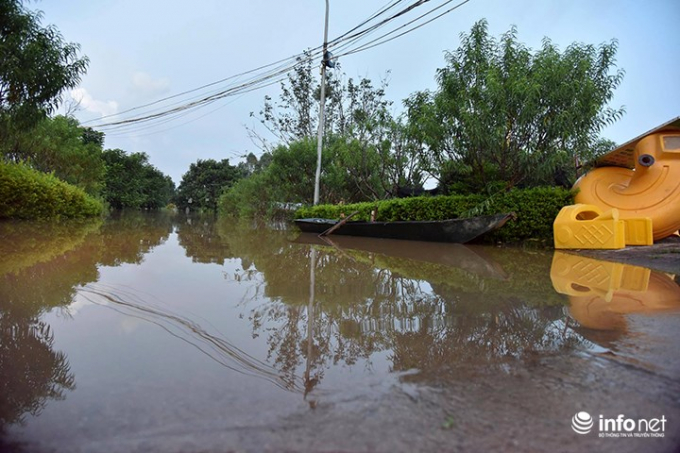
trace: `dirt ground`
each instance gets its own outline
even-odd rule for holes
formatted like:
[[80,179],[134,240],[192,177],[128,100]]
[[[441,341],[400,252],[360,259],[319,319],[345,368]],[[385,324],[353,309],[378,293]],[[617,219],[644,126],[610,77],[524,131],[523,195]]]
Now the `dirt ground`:
[[670,273],[680,276],[680,236],[673,236],[657,242],[651,246],[630,246],[623,249],[615,250],[585,250],[573,251],[576,253],[605,260],[618,262],[646,267],[664,272]]

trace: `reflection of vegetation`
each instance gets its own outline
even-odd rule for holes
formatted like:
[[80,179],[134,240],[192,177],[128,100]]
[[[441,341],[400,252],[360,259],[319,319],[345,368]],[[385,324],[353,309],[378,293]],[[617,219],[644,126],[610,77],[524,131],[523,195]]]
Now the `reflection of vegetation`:
[[[379,351],[391,350],[394,371],[415,368],[426,370],[463,361],[483,360],[488,364],[497,363],[505,357],[521,358],[539,351],[572,348],[580,339],[564,326],[563,297],[555,294],[549,279],[550,255],[539,252],[486,248],[480,256],[491,257],[488,266],[456,266],[392,256],[388,254],[313,245],[317,256],[311,260],[310,246],[290,243],[285,232],[268,233],[223,222],[217,225],[217,232],[232,254],[252,264],[257,271],[245,270],[233,277],[262,282],[252,301],[260,301],[249,310],[254,334],[267,334],[269,356],[286,380],[296,379],[304,362],[310,379],[321,379],[326,368],[332,364],[352,364]],[[310,273],[313,265],[315,285],[310,288]],[[261,294],[269,297],[262,303]]]
[[162,214],[149,215],[133,212],[112,218],[102,225],[101,221],[48,223],[8,222],[0,223],[2,262],[0,269],[0,395],[0,428],[5,424],[20,422],[25,414],[37,415],[49,399],[65,398],[65,391],[75,388],[75,378],[71,372],[65,354],[51,350],[54,339],[50,327],[38,318],[52,308],[69,306],[79,288],[98,279],[98,266],[141,262],[143,255],[165,240],[172,229],[172,218]]
[[0,256],[4,257],[0,263],[0,276],[9,272],[14,273],[38,263],[48,262],[68,251],[73,249],[82,244],[86,235],[97,231],[102,223],[101,219],[94,220],[76,220],[56,222],[16,222],[10,221],[0,222]]
[[187,256],[191,257],[193,262],[222,264],[224,260],[232,257],[228,242],[223,241],[217,233],[217,226],[214,215],[206,214],[201,214],[190,217],[183,218],[177,224],[177,230],[179,243],[186,251]]
[[49,399],[63,399],[66,391],[75,389],[75,379],[67,359],[63,353],[52,351],[53,336],[49,326],[42,322],[33,319],[27,322],[19,323],[10,322],[2,314],[0,321],[0,389],[3,396],[0,400],[0,432],[6,424],[22,422],[25,414],[38,415]]
[[126,211],[114,213],[102,227],[100,235],[94,239],[92,246],[97,257],[97,264],[111,266],[118,266],[124,263],[140,263],[144,255],[150,252],[153,248],[162,244],[166,241],[173,228],[173,213],[162,211],[153,212]]
[[[28,319],[54,307],[69,305],[72,301],[77,287],[97,280],[99,265],[116,266],[126,262],[136,263],[141,262],[143,255],[166,239],[172,228],[172,220],[168,215],[154,214],[144,215],[135,211],[111,219],[102,226],[98,223],[35,224],[23,222],[1,223],[3,236],[12,242],[3,242],[3,267],[4,273],[0,274],[0,311],[13,319]],[[69,230],[73,232],[73,236],[69,237]]]

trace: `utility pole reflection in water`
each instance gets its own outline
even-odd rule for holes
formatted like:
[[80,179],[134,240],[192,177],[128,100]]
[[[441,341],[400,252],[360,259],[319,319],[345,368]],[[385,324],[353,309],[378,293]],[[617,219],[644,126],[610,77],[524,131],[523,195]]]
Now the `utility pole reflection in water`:
[[[304,394],[305,400],[319,380],[311,377],[311,373],[313,350],[313,333],[314,315],[315,293],[315,277],[316,255],[316,249],[311,246],[310,259],[310,293],[307,312],[307,347],[306,368],[304,378],[305,393]],[[316,401],[313,400],[309,402],[311,408],[316,406]]]

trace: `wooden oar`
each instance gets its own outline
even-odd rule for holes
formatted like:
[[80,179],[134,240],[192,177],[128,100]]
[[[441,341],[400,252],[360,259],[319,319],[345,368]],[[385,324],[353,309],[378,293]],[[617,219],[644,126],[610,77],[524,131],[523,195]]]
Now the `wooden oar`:
[[328,229],[318,235],[318,237],[321,237],[326,236],[331,234],[336,230],[344,225],[350,218],[359,213],[359,211],[355,211],[348,216],[338,222]]

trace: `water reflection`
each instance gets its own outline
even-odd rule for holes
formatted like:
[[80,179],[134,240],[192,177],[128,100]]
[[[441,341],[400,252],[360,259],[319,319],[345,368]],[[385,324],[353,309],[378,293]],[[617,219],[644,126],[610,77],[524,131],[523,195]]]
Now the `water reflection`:
[[[323,244],[314,236],[302,235],[289,245],[283,236],[261,237],[257,247],[243,249],[243,253],[260,273],[268,300],[263,301],[256,293],[248,305],[254,306],[249,313],[254,335],[265,335],[269,346],[269,358],[289,381],[303,374],[308,392],[323,378],[325,371],[340,364],[352,365],[381,351],[389,352],[392,371],[420,370],[424,374],[439,368],[472,361],[500,367],[507,357],[521,358],[539,351],[573,349],[581,338],[564,327],[563,298],[554,292],[549,280],[550,254],[512,252],[450,244],[427,244],[398,241],[337,237]],[[223,231],[223,239],[236,241],[239,236],[234,230]],[[240,238],[238,242],[243,246],[248,238]],[[275,243],[262,246],[268,239]],[[235,242],[232,251],[240,250]]]
[[[332,392],[343,369],[362,368],[367,375],[384,362],[387,372],[408,372],[407,380],[421,380],[460,368],[497,372],[545,354],[565,354],[595,342],[614,349],[616,340],[628,335],[627,314],[680,308],[680,287],[666,274],[559,253],[527,250],[338,237],[325,241],[291,231],[267,229],[209,218],[127,213],[102,221],[61,224],[0,223],[0,328],[0,394],[0,420],[0,426],[18,422],[28,414],[38,415],[49,399],[65,398],[75,387],[76,377],[65,352],[55,351],[55,337],[43,316],[55,308],[78,323],[74,302],[91,304],[98,310],[109,310],[159,331],[172,354],[189,344],[183,359],[197,355],[211,365],[219,364],[220,372],[257,379],[274,391],[299,399],[301,394],[312,407],[319,398]],[[156,287],[126,286],[102,278],[104,268],[130,268],[133,282],[145,281],[152,271]],[[153,250],[176,250],[182,260],[157,261],[149,270],[148,255]],[[196,301],[197,285],[216,302]],[[243,317],[230,324],[218,318],[236,315]],[[172,286],[176,293],[156,296],[166,286]],[[231,327],[244,325],[246,336]],[[145,352],[145,343],[134,346]],[[99,335],[80,326],[86,334]]]
[[180,245],[184,248],[188,257],[191,257],[194,262],[201,263],[211,263],[222,264],[225,260],[233,257],[229,247],[228,242],[222,241],[217,232],[217,225],[215,215],[204,214],[191,217],[178,217],[176,225]]
[[296,383],[282,381],[275,369],[240,349],[226,339],[208,331],[208,327],[204,327],[197,322],[179,312],[171,310],[167,305],[159,301],[153,301],[149,295],[141,295],[131,290],[125,290],[100,284],[89,284],[80,290],[79,294],[91,303],[112,309],[124,315],[148,322],[161,328],[170,335],[191,345],[211,359],[230,370],[247,375],[262,378],[285,390],[298,391]]
[[49,325],[39,318],[51,309],[60,309],[64,315],[69,316],[69,307],[82,287],[99,279],[98,267],[102,265],[116,266],[125,263],[139,263],[146,252],[166,240],[172,226],[170,217],[146,216],[140,213],[119,215],[104,224],[101,220],[51,222],[0,222],[0,365],[0,432],[8,424],[21,422],[27,414],[38,415],[49,399],[63,399],[67,392],[75,388],[75,378],[65,353],[53,350],[54,335]]
[[25,414],[38,415],[49,400],[65,399],[66,392],[75,389],[75,376],[70,371],[70,365],[64,353],[53,350],[54,337],[48,325],[35,319],[20,321],[6,319],[4,312],[0,318],[0,388],[3,395],[0,399],[0,434],[6,425],[25,422]]
[[636,313],[648,313],[680,309],[680,288],[673,276],[638,266],[603,261],[557,251],[554,256],[551,268],[551,278],[556,291],[569,297],[569,313],[582,328],[590,330],[586,334],[611,347],[612,342],[628,331],[626,315]]

